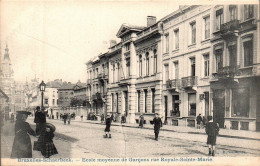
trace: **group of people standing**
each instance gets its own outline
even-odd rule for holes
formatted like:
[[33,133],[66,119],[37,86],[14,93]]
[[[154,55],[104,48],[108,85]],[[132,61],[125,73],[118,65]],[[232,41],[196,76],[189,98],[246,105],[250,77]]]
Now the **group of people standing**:
[[15,126],[15,136],[14,140],[11,154],[11,158],[32,158],[32,147],[31,140],[29,135],[35,136],[39,140],[34,142],[34,146],[39,145],[35,148],[33,149],[36,150],[40,151],[43,156],[47,158],[48,158],[52,155],[58,154],[58,152],[53,142],[54,135],[54,131],[56,130],[55,126],[49,123],[46,123],[46,112],[43,111],[45,110],[40,110],[40,109],[39,105],[36,109],[35,117],[34,121],[36,124],[36,131],[34,131],[26,120],[31,113],[26,111],[17,111]]
[[65,126],[67,121],[69,126],[71,121],[72,115],[70,113],[66,113],[63,115],[61,114],[62,119],[63,118],[64,124]]

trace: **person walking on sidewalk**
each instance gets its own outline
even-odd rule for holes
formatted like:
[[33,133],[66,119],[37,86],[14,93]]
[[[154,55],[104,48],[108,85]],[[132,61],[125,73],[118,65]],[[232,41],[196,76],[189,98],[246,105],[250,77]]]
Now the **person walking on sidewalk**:
[[70,125],[71,119],[72,117],[70,113],[69,113],[67,118],[68,120],[68,125]]
[[142,114],[141,113],[139,120],[140,118],[139,127],[142,128],[143,128],[144,120],[144,118]]
[[209,155],[215,156],[215,152],[216,138],[219,132],[219,127],[218,123],[213,122],[212,117],[213,116],[208,116],[208,123],[206,123],[206,127],[205,129],[206,133],[208,136],[207,140],[207,144],[209,148]]
[[26,121],[27,117],[32,113],[25,111],[19,111],[15,112],[17,113],[15,125],[15,136],[12,148],[11,157],[12,158],[32,158],[32,146],[30,137],[28,134],[35,136],[36,135],[34,131]]
[[40,133],[44,126],[46,122],[46,116],[44,110],[41,111],[39,106],[37,106],[36,109],[35,117],[34,119],[34,123],[36,123],[36,134],[37,136],[41,134]]
[[105,122],[104,121],[104,114],[101,114],[101,123]]
[[66,123],[68,115],[66,113],[63,115],[64,125],[66,125]]
[[200,129],[202,121],[202,119],[201,114],[199,114],[196,119],[197,123],[197,128]]
[[110,129],[111,124],[112,120],[110,116],[111,115],[107,115],[106,122],[105,134],[105,138],[109,138],[107,137],[111,138]]
[[56,112],[56,117],[58,120],[59,114],[59,112]]
[[158,141],[159,131],[162,126],[162,122],[161,117],[160,119],[158,113],[155,113],[155,118],[153,119],[154,129],[155,136],[155,140]]

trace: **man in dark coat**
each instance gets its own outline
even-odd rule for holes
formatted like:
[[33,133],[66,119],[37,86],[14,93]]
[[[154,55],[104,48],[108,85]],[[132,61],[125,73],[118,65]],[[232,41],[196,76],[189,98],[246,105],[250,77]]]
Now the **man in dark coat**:
[[66,125],[66,120],[67,122],[68,115],[66,113],[63,115],[64,125]]
[[111,115],[107,115],[106,122],[105,134],[105,138],[108,138],[108,135],[110,139],[111,138],[110,129],[111,124],[112,120],[110,116]]
[[201,125],[202,119],[201,114],[199,114],[196,119],[197,123],[197,128],[199,128],[199,130]]
[[46,116],[44,110],[41,111],[39,105],[38,107],[37,105],[36,110],[35,116],[34,123],[36,123],[36,135],[40,135],[40,133],[43,129],[46,122]]
[[160,127],[162,127],[162,123],[161,118],[160,119],[158,113],[156,113],[155,116],[154,120],[153,118],[154,130],[155,136],[155,140],[158,141],[158,138]]
[[30,112],[22,111],[17,111],[17,115],[16,117],[17,119],[15,125],[15,136],[14,140],[11,154],[11,158],[32,158],[32,146],[30,137],[28,134],[35,136],[35,132],[34,131],[27,122],[25,122]]
[[209,147],[209,155],[210,155],[214,156],[215,154],[215,148],[216,142],[216,138],[219,132],[219,127],[218,123],[213,122],[212,117],[213,116],[208,116],[208,123],[206,123],[206,127],[205,129],[207,136],[208,134],[207,143]]
[[142,128],[143,128],[144,120],[144,119],[143,115],[140,115],[140,116],[139,120],[140,118],[139,127]]

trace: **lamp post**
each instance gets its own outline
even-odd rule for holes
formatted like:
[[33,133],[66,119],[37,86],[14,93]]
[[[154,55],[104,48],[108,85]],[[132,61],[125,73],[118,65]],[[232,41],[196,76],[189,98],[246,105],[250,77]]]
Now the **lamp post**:
[[42,97],[41,104],[41,109],[44,110],[43,103],[43,97],[46,85],[44,82],[45,81],[42,81],[39,86],[41,93]]

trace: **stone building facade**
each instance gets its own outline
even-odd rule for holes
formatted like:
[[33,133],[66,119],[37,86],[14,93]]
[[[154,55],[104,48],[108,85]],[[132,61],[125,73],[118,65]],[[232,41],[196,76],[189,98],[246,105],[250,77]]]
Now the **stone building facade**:
[[[105,113],[115,113],[118,121],[124,114],[128,123],[138,123],[139,115],[143,114],[147,124],[152,120],[154,113],[159,113],[165,124],[180,126],[189,126],[194,127],[196,123],[196,117],[200,114],[204,116],[213,115],[214,119],[223,128],[242,130],[259,130],[260,115],[259,98],[259,57],[257,50],[259,46],[259,10],[257,5],[195,5],[190,6],[182,6],[177,10],[158,21],[152,16],[147,17],[147,27],[142,27],[125,24],[121,26],[116,36],[121,39],[120,43],[112,45],[107,53],[103,54],[108,64],[108,73],[107,92],[105,97],[106,105]],[[92,87],[96,78],[90,77],[96,70],[96,64],[101,65],[99,61],[87,63],[88,81]]]

